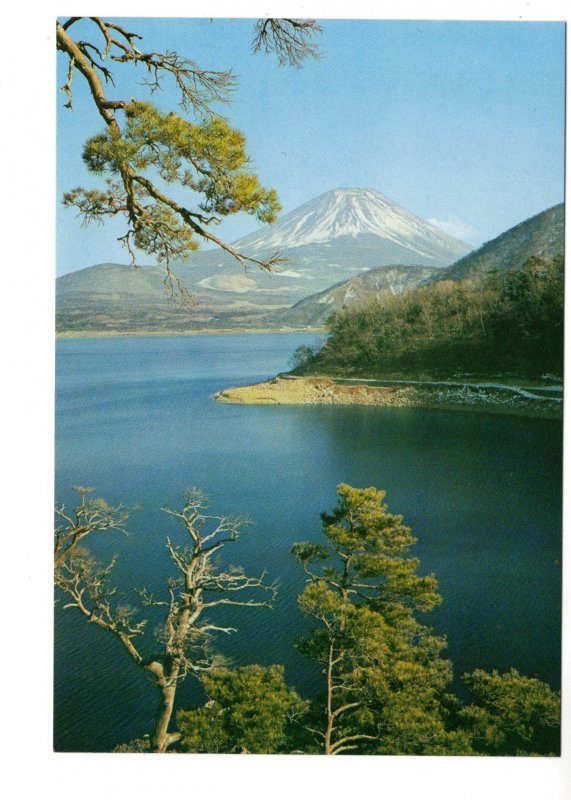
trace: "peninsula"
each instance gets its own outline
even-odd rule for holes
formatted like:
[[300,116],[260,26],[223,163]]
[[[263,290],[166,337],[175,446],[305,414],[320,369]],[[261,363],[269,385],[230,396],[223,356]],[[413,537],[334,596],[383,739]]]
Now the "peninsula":
[[365,405],[383,407],[422,407],[435,409],[480,411],[534,417],[560,419],[562,415],[562,387],[549,382],[528,387],[491,383],[463,383],[428,381],[390,381],[321,377],[299,377],[291,375],[280,375],[262,383],[227,389],[215,394],[214,399],[222,403],[290,405]]

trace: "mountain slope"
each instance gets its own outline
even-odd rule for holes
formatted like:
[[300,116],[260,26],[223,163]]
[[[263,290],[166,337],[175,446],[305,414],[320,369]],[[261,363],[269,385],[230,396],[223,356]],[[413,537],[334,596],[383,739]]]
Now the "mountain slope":
[[[516,376],[537,379],[546,374],[561,375],[563,367],[564,265],[564,206],[558,205],[515,226],[448,269],[433,271],[432,277],[422,282],[410,293],[403,293],[391,304],[360,304],[348,296],[342,312],[334,317],[329,337],[319,352],[300,367],[310,373],[330,375],[353,374],[365,377],[381,377],[449,379],[459,375]],[[497,275],[493,281],[484,280],[492,271]]]
[[113,264],[100,264],[58,278],[56,282],[56,328],[58,332],[100,331],[105,332],[131,332],[155,330],[190,331],[208,328],[253,327],[262,315],[275,305],[264,306],[253,303],[247,295],[236,294],[229,299],[223,292],[209,292],[208,303],[204,302],[200,292],[194,292],[192,302],[184,303],[172,298],[165,281],[165,270],[158,267],[141,267]]
[[519,269],[505,270],[487,284],[485,292],[477,283],[462,281],[437,281],[396,298],[393,302],[350,307],[334,316],[329,336],[317,354],[311,354],[298,365],[307,375],[355,375],[368,378],[389,378],[423,380],[456,380],[462,376],[471,376],[471,381],[506,382],[515,378],[541,381],[544,375],[561,376],[563,372],[564,265],[560,255],[550,260],[530,260]]
[[320,327],[325,325],[329,317],[335,312],[347,306],[362,306],[373,300],[380,300],[387,296],[395,296],[410,291],[434,278],[439,272],[438,268],[419,266],[389,265],[366,271],[357,276],[341,282],[326,290],[303,299],[291,307],[268,315],[268,322],[284,327]]
[[57,281],[57,289],[58,301],[80,305],[86,303],[119,301],[125,304],[139,303],[154,299],[165,290],[163,284],[165,274],[163,269],[156,267],[137,268],[115,264],[104,263],[62,276]]
[[348,306],[362,306],[371,300],[378,300],[389,294],[395,296],[423,285],[444,280],[458,281],[468,279],[477,284],[491,270],[521,269],[526,260],[535,255],[548,260],[564,252],[564,206],[560,204],[517,225],[445,269],[394,265],[372,269],[301,300],[290,308],[270,314],[268,319],[283,326],[293,327],[306,326],[323,326],[332,313]]
[[256,257],[269,256],[278,250],[287,262],[272,275],[251,267],[246,274],[232,256],[218,249],[194,254],[189,262],[171,265],[174,273],[182,279],[198,305],[193,309],[181,310],[165,303],[161,268],[134,269],[117,265],[100,265],[58,278],[57,291],[58,326],[60,330],[100,327],[122,330],[154,328],[254,326],[270,311],[286,308],[306,297],[374,267],[386,265],[415,264],[443,268],[470,250],[470,246],[451,237],[371,189],[335,189],[311,200],[283,217],[273,226],[267,226],[233,243],[236,249]]
[[[233,245],[239,250],[260,258],[279,252],[286,260],[286,264],[270,275],[252,269],[248,273],[248,290],[259,303],[277,302],[281,305],[291,305],[309,295],[326,289],[338,282],[371,268],[397,264],[445,267],[470,251],[470,245],[453,238],[407,211],[373,189],[334,189],[306,203],[283,217],[275,223],[238,240]],[[211,251],[197,256],[189,267],[181,266],[180,271],[192,290],[204,291],[213,290],[235,292],[236,265],[231,257],[219,251]]]
[[559,204],[520,223],[461,259],[437,275],[436,280],[460,280],[469,279],[478,281],[486,274],[494,270],[513,269],[520,269],[526,260],[533,255],[548,260],[564,253],[565,231],[564,204]]
[[266,252],[316,244],[325,244],[348,238],[356,241],[363,237],[371,237],[370,242],[379,248],[378,260],[383,259],[382,248],[391,245],[404,251],[408,250],[415,263],[433,263],[438,267],[466,253],[468,245],[448,235],[428,222],[422,220],[373,189],[339,188],[328,192],[304,204],[283,217],[267,231],[256,232],[239,240],[238,244],[247,251]]

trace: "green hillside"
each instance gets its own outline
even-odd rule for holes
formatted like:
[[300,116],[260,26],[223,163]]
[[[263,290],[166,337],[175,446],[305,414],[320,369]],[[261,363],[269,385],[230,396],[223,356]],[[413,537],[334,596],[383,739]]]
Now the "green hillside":
[[565,219],[564,204],[559,204],[517,225],[459,260],[439,273],[437,280],[458,280],[471,279],[477,281],[483,279],[485,275],[496,270],[519,269],[529,257],[534,256],[547,260],[551,260],[564,252]]
[[297,372],[303,374],[348,375],[369,377],[420,379],[499,375],[537,377],[548,373],[563,376],[564,304],[564,205],[558,205],[516,226],[436,275],[431,282],[399,295],[373,299],[364,306],[348,306],[334,314],[329,323],[329,337],[318,353],[306,352],[296,354]]
[[415,265],[409,266],[396,264],[379,267],[361,272],[359,275],[338,283],[326,290],[309,296],[300,301],[290,308],[271,313],[266,319],[273,325],[292,327],[324,327],[331,315],[345,307],[364,307],[372,300],[379,300],[413,290],[419,285],[435,278],[439,268]]
[[519,270],[507,270],[491,273],[477,289],[470,281],[440,281],[405,295],[381,302],[372,302],[364,309],[348,308],[334,315],[329,326],[330,336],[318,354],[308,353],[298,372],[309,374],[346,375],[365,377],[423,379],[456,379],[460,377],[497,375],[538,378],[547,373],[561,376],[563,370],[564,259],[560,256],[549,262],[532,256]]

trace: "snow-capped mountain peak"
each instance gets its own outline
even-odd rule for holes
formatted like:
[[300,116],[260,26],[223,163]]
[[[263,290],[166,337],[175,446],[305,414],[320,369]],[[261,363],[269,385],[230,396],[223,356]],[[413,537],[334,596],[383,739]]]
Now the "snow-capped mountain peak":
[[356,238],[361,236],[376,237],[416,252],[421,259],[434,259],[438,250],[443,249],[458,257],[466,253],[470,248],[429,223],[420,219],[380,193],[370,188],[338,188],[327,192],[302,205],[279,219],[271,228],[260,230],[239,240],[240,247],[256,250],[277,250],[308,245],[326,244],[342,237]]

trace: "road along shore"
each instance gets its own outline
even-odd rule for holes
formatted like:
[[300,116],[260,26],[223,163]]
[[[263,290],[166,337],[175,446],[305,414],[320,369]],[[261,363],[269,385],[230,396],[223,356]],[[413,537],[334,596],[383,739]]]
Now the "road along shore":
[[495,384],[470,384],[466,383],[385,381],[381,382],[339,381],[325,377],[307,377],[279,376],[263,383],[227,389],[216,394],[213,399],[222,403],[247,404],[296,405],[366,405],[384,407],[419,407],[458,410],[468,410],[558,419],[562,418],[562,395],[550,393],[543,389],[525,388]]

